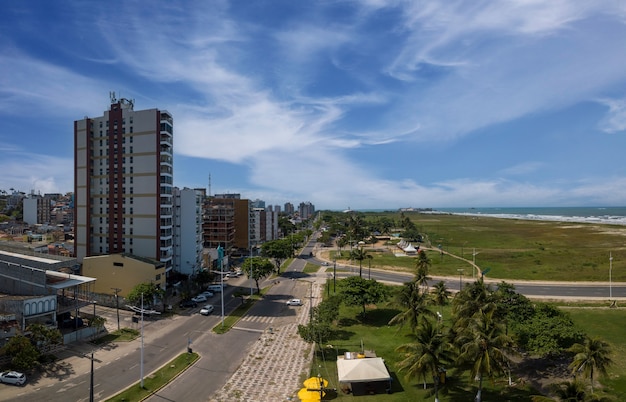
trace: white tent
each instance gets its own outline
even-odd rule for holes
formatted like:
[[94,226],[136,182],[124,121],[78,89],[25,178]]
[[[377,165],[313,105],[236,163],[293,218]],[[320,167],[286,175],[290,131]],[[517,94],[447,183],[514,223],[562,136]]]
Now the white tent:
[[411,243],[409,243],[407,247],[403,249],[407,254],[415,254],[417,251]]
[[373,393],[369,391],[378,389],[377,384],[382,385],[382,391],[390,392],[390,387],[391,377],[382,358],[358,358],[356,359],[337,359],[338,379],[343,389],[349,388],[355,395],[360,394]]

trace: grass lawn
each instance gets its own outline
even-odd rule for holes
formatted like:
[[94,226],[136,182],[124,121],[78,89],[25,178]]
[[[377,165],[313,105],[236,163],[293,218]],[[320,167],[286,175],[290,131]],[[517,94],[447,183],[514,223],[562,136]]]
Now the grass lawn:
[[134,384],[130,387],[111,398],[107,400],[111,402],[139,401],[144,399],[164,386],[194,363],[200,356],[195,353],[183,353],[178,356],[158,370],[150,375],[144,378],[144,387],[142,388],[139,383]]
[[597,337],[609,343],[613,351],[612,359],[614,364],[608,370],[608,378],[601,379],[601,383],[606,387],[609,394],[619,398],[616,400],[626,400],[626,344],[623,339],[626,339],[626,327],[623,322],[626,322],[626,311],[622,308],[608,309],[610,308],[566,307],[561,307],[570,314],[575,323],[583,330],[591,336]]
[[[378,308],[368,308],[365,320],[356,319],[361,308],[341,306],[338,328],[339,337],[315,352],[309,376],[320,375],[330,382],[329,387],[338,388],[336,364],[337,358],[347,352],[356,352],[362,349],[374,351],[377,356],[384,358],[393,380],[392,393],[367,396],[367,401],[376,402],[417,401],[434,399],[432,381],[424,391],[422,382],[407,378],[396,369],[400,357],[394,349],[401,344],[411,342],[408,328],[389,327],[386,322],[400,311],[388,305]],[[609,376],[600,380],[604,391],[618,400],[626,400],[626,345],[623,341],[626,337],[626,328],[623,324],[626,318],[626,310],[584,306],[571,306],[560,306],[570,314],[576,325],[592,336],[597,336],[610,343],[613,351],[614,365],[608,369]],[[508,387],[508,378],[502,377],[494,381],[488,380],[483,381],[483,400],[512,401],[529,401],[531,396],[540,393],[527,385],[521,385],[518,378],[513,377],[514,387]],[[448,371],[446,384],[440,391],[440,401],[465,401],[472,400],[477,390],[477,383],[470,380],[465,372],[457,372],[453,369]],[[353,401],[355,397],[340,391],[338,393],[330,392],[323,400],[344,401]],[[450,314],[450,306],[443,308],[444,325]],[[596,392],[601,392],[599,388],[596,383]]]
[[[337,357],[349,351],[353,352],[360,351],[362,347],[366,350],[373,350],[377,356],[383,358],[393,379],[391,394],[369,395],[363,398],[370,402],[396,402],[434,400],[432,380],[425,391],[423,383],[406,378],[403,373],[396,371],[396,365],[400,357],[394,349],[401,344],[411,342],[408,328],[401,329],[395,326],[391,327],[386,323],[400,311],[393,308],[368,309],[366,319],[362,321],[354,318],[361,312],[359,308],[342,306],[338,328],[341,339],[334,340],[323,348],[316,351],[314,360],[311,366],[310,376],[320,375],[330,382],[329,387],[338,388],[336,363]],[[447,374],[446,385],[440,391],[440,401],[472,401],[477,389],[477,383],[470,382],[465,373],[460,373],[450,370]],[[483,400],[512,401],[530,400],[530,396],[538,394],[527,386],[507,387],[507,379],[503,378],[493,383],[489,381],[483,381]],[[355,397],[350,394],[345,394],[340,391],[336,394],[332,392],[323,399],[343,402],[354,401]],[[449,308],[442,311],[444,318],[449,315]]]
[[[463,269],[466,277],[472,274],[471,262],[474,258],[481,271],[490,267],[489,277],[493,279],[516,279],[566,281],[609,281],[609,252],[613,257],[612,281],[626,282],[626,226],[615,225],[585,224],[449,215],[434,215],[414,213],[406,213],[426,237],[423,245],[435,248],[427,253],[432,262],[430,275],[459,276],[457,269]],[[390,243],[380,248],[365,247],[366,251],[374,257],[371,263],[372,268],[382,268],[410,270],[415,267],[415,258],[394,256],[397,248]],[[338,262],[348,263],[348,250],[344,249]],[[442,254],[438,251],[439,244],[444,251],[466,260]],[[335,252],[325,252],[327,257],[332,260]],[[389,217],[398,220],[400,215],[389,213]],[[364,269],[368,262],[363,261]]]

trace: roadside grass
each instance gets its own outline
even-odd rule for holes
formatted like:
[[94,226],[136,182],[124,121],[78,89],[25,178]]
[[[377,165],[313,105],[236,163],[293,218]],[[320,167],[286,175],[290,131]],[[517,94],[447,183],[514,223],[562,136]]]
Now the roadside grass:
[[309,273],[307,274],[316,273],[320,268],[320,266],[318,265],[312,264],[307,262],[305,265],[305,267],[303,269],[303,273]]
[[[364,319],[359,319],[360,308],[341,306],[339,324],[336,328],[338,337],[315,351],[309,375],[314,376],[320,375],[329,381],[329,387],[338,389],[336,359],[346,352],[356,352],[362,349],[371,350],[384,359],[392,379],[392,394],[367,395],[367,400],[373,402],[396,402],[429,400],[434,398],[432,381],[428,382],[426,391],[422,381],[407,378],[404,372],[397,372],[397,364],[402,358],[395,350],[399,345],[412,342],[408,327],[403,328],[387,325],[388,321],[400,311],[388,304],[381,308],[368,307],[367,313]],[[478,383],[469,380],[466,373],[449,370],[446,374],[446,385],[440,389],[439,401],[465,401],[472,400],[476,393]],[[526,386],[508,387],[506,377],[493,381],[487,380],[483,382],[483,400],[528,400],[538,392]],[[337,393],[331,391],[324,400],[343,401],[354,401],[354,396],[338,390]],[[449,306],[442,309],[444,320],[450,315]]]
[[[489,267],[488,278],[507,280],[516,279],[558,281],[596,281],[609,282],[609,252],[613,255],[612,280],[626,282],[626,227],[618,225],[588,224],[564,222],[537,221],[452,215],[434,215],[404,212],[426,237],[422,246],[435,248],[426,251],[432,263],[430,275],[459,276],[458,269],[464,269],[463,277],[478,276],[478,272],[472,272],[471,262],[474,258],[481,271]],[[415,266],[415,257],[397,257],[393,254],[398,250],[394,245],[387,245],[381,250],[366,245],[365,250],[373,256],[371,268],[413,271]],[[339,264],[349,263],[349,252],[345,248],[338,259]],[[399,221],[400,213],[378,213],[371,216],[380,217],[385,216]],[[439,244],[444,251],[463,259],[439,253]],[[328,250],[326,257],[332,260],[336,253]],[[353,261],[352,265],[359,265]]]
[[612,357],[613,365],[608,368],[608,374],[607,378],[600,378],[600,382],[606,387],[605,391],[619,400],[626,400],[626,344],[623,339],[626,339],[626,326],[623,325],[626,320],[626,310],[622,308],[595,308],[572,306],[560,307],[569,313],[575,324],[590,336],[599,338],[610,344],[612,351]]
[[[360,308],[341,306],[340,317],[335,328],[337,335],[335,339],[316,349],[309,376],[320,375],[330,382],[329,387],[338,389],[336,360],[346,352],[355,352],[363,349],[371,350],[384,359],[393,379],[391,395],[384,394],[368,396],[368,401],[377,402],[397,402],[411,400],[427,400],[433,398],[432,381],[428,383],[427,390],[423,390],[423,381],[407,378],[404,373],[396,371],[397,363],[403,358],[394,350],[401,344],[411,342],[409,327],[402,328],[387,325],[388,321],[400,311],[391,303],[387,303],[378,308],[370,306],[364,319],[359,316]],[[623,341],[626,337],[626,328],[623,324],[626,318],[626,309],[618,308],[609,308],[592,303],[557,303],[559,307],[568,312],[575,324],[589,335],[599,337],[610,344],[613,352],[612,359],[614,363],[608,370],[608,376],[599,380],[603,392],[620,400],[626,400],[626,345]],[[483,400],[528,400],[539,392],[513,378],[514,386],[508,387],[508,379],[503,376],[493,380],[484,380]],[[472,400],[477,390],[477,383],[468,378],[467,373],[452,369],[447,372],[446,384],[440,391],[440,401],[449,402]],[[350,401],[354,398],[351,394],[330,391],[325,400]],[[444,326],[450,316],[450,305],[441,308]]]
[[141,401],[160,389],[184,371],[199,359],[198,353],[184,353],[179,355],[168,363],[153,373],[144,378],[144,387],[142,388],[139,382],[134,384],[111,398],[106,400],[112,402]]
[[140,333],[138,330],[129,328],[121,328],[121,329],[114,331],[96,339],[91,342],[96,345],[99,345],[111,342],[128,342],[133,340],[139,337]]

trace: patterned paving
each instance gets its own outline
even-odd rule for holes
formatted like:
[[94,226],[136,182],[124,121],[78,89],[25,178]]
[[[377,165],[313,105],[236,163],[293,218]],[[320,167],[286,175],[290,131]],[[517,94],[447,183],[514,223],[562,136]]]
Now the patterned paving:
[[[264,332],[252,348],[248,356],[222,389],[215,394],[209,401],[214,402],[277,402],[298,401],[297,394],[301,387],[300,381],[302,373],[307,374],[309,369],[312,355],[312,346],[304,342],[297,333],[297,324],[305,324],[308,320],[310,298],[300,309],[295,323],[278,324],[270,331]],[[313,291],[316,296],[312,300],[319,300],[320,285],[314,284]],[[259,319],[268,317],[252,317],[249,319]]]

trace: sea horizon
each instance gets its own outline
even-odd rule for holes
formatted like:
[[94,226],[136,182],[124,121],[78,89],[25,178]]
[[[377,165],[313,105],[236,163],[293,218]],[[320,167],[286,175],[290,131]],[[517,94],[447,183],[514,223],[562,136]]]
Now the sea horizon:
[[[396,210],[414,211],[431,214],[448,214],[474,216],[483,216],[510,219],[537,220],[565,222],[590,223],[594,223],[620,225],[626,225],[626,207],[602,206],[596,207],[466,207],[446,208],[428,207],[400,208]],[[357,212],[387,212],[392,211],[389,209],[372,209],[368,210],[360,210]]]

